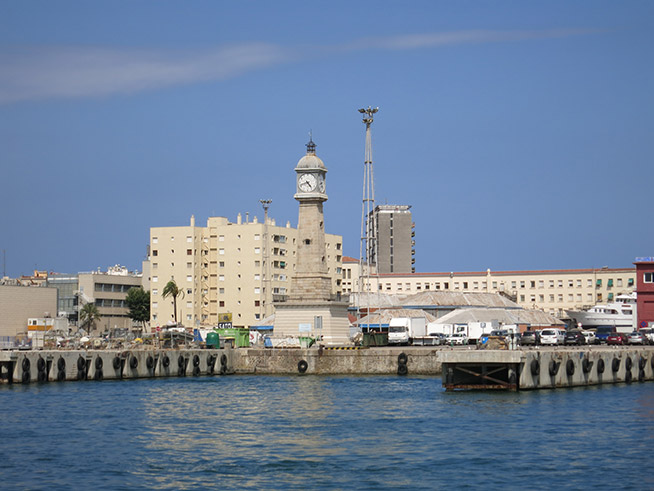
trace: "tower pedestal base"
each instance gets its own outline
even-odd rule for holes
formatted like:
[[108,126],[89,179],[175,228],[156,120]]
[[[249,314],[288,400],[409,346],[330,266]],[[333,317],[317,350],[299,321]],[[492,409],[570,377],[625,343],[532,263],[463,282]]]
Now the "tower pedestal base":
[[275,303],[274,336],[287,337],[309,336],[321,338],[321,344],[342,346],[351,344],[349,337],[348,302],[326,301],[293,301]]

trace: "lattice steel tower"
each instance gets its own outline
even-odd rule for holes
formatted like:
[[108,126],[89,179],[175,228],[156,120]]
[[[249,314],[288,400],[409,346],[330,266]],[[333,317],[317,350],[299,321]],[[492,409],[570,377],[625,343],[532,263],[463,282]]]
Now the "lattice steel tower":
[[[379,108],[370,108],[358,110],[363,116],[363,122],[366,126],[365,152],[363,186],[360,253],[359,266],[359,298],[367,297],[366,314],[370,315],[371,274],[376,276],[376,269],[373,264],[376,259],[377,251],[374,217],[373,211],[375,207],[374,180],[371,135],[371,125],[373,121],[373,115],[378,112]],[[356,311],[361,312],[361,304]]]

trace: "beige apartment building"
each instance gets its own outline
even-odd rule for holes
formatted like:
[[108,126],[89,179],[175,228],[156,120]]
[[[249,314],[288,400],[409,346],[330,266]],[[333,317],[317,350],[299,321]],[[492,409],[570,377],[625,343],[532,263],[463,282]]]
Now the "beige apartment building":
[[78,273],[78,290],[79,302],[76,308],[81,309],[85,303],[95,303],[101,318],[96,324],[96,330],[100,332],[107,332],[113,329],[131,329],[139,325],[129,317],[129,311],[125,299],[130,288],[142,286],[142,274],[131,272],[126,268],[118,265],[108,268],[106,272],[96,271]]
[[[371,275],[369,291],[377,290],[389,294],[412,294],[430,290],[503,293],[524,308],[541,310],[561,319],[567,318],[565,311],[584,309],[596,304],[614,301],[617,294],[634,292],[636,273],[635,268],[593,268],[587,269],[538,270],[532,271],[502,271],[466,272],[394,274]],[[344,293],[358,292],[359,265],[358,260],[346,257],[343,263],[343,276],[342,287]]]
[[[151,326],[163,326],[174,321],[172,297],[163,298],[163,289],[172,278],[183,293],[177,299],[177,321],[189,327],[218,325],[218,314],[232,314],[232,325],[244,327],[255,325],[273,313],[273,302],[284,298],[290,294],[291,277],[295,271],[297,248],[297,230],[288,223],[284,226],[277,226],[273,218],[260,222],[256,217],[243,221],[240,213],[235,224],[224,217],[209,217],[205,227],[195,225],[195,218],[191,217],[190,226],[154,227],[150,229],[149,267],[144,267],[144,271],[149,270],[149,286],[151,293]],[[326,246],[328,273],[332,280],[332,289],[335,294],[341,293],[342,263],[342,236],[326,234]]]

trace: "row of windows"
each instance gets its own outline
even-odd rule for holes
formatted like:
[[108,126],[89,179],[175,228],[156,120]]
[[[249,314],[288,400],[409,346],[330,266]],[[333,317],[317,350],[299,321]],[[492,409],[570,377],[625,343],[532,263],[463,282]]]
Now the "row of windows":
[[[194,254],[194,250],[192,249],[187,249],[186,251],[186,255],[189,256],[193,255]],[[153,249],[152,252],[152,256],[154,257],[158,257],[158,251],[157,249]],[[175,255],[175,250],[173,249],[171,249],[171,254]],[[208,251],[204,251],[205,255],[207,252]]]
[[125,300],[111,299],[96,299],[94,304],[98,307],[115,307],[126,308],[127,306]]
[[[451,285],[454,290],[474,291],[479,290],[486,291],[487,287],[487,282],[470,282],[464,281],[462,282],[452,282],[434,283],[434,290],[449,290]],[[618,287],[623,287],[625,282],[621,279],[608,279],[606,284],[607,288]],[[413,284],[407,281],[405,284],[399,283],[395,283],[396,291],[411,291]],[[492,291],[503,291],[507,288],[504,282],[492,281],[491,285]],[[525,289],[527,281],[511,281],[511,290],[518,290],[518,283],[521,289]],[[582,279],[568,281],[568,288],[582,288]],[[416,290],[430,290],[431,283],[417,284],[415,286]],[[380,283],[379,288],[388,291],[392,290],[392,283],[385,283],[383,288]],[[630,287],[634,286],[634,278],[627,278],[626,285]],[[588,279],[585,285],[589,288],[593,288],[593,279]],[[602,279],[597,279],[595,283],[596,288],[602,287]],[[556,284],[558,288],[563,288],[564,284],[563,280],[558,280]],[[553,279],[548,281],[549,288],[554,288],[555,283]],[[537,281],[533,280],[529,282],[531,288],[535,288]],[[538,280],[539,288],[544,288],[544,280]],[[651,282],[654,282],[654,273],[650,273],[651,277]],[[351,274],[346,277],[351,278]],[[346,269],[346,273],[350,271]]]
[[[614,286],[621,287],[625,286],[623,278],[609,278],[606,283],[609,288]],[[582,279],[567,279],[567,288],[582,288],[583,283]],[[593,288],[593,279],[587,277],[586,282],[586,288]],[[595,287],[601,287],[604,281],[600,278],[595,280]],[[538,280],[538,288],[540,289],[545,288],[545,280]],[[536,288],[537,281],[533,280],[529,280],[529,288]],[[556,287],[561,288],[564,286],[564,280],[556,280]],[[548,282],[548,288],[555,288],[555,280],[551,279]],[[627,278],[627,286],[634,286],[634,278]],[[527,287],[527,281],[520,281],[519,283],[521,290]],[[515,290],[517,287],[518,281],[511,281],[511,288]]]
[[131,288],[135,287],[137,285],[123,285],[117,284],[95,283],[95,292],[114,292],[125,293]]
[[[586,304],[592,304],[596,302],[603,302],[603,294],[598,293],[595,300],[593,294],[586,294]],[[576,301],[580,305],[583,301],[583,295],[579,293],[575,294],[567,294],[567,302],[571,303]],[[564,300],[564,294],[558,294],[555,301],[555,294],[550,294],[548,298],[550,304],[555,302],[562,303]],[[545,295],[538,295],[538,300],[541,304],[545,302]],[[614,300],[614,293],[608,293],[607,300],[610,301]],[[529,300],[532,304],[536,302],[536,295],[531,295]],[[519,297],[520,302],[526,302],[526,297],[524,294]]]
[[[192,236],[186,236],[186,242],[188,243],[192,243],[193,241],[193,240]],[[158,237],[152,237],[152,242],[153,244],[157,244],[158,242]],[[173,236],[171,236],[170,241],[173,242],[175,241],[175,237]]]
[[[271,251],[273,255],[288,256],[288,250],[281,248],[272,248]],[[192,249],[186,249],[186,255],[190,256],[197,252],[196,250]],[[225,255],[226,250],[223,248],[218,248],[217,251],[219,255]],[[255,247],[253,250],[254,254],[261,254],[261,247]],[[158,257],[158,249],[152,249],[152,257]],[[336,260],[340,262],[343,256],[337,255]],[[335,249],[340,250],[342,244],[337,244]],[[208,255],[208,250],[203,250],[203,255]],[[171,249],[170,252],[173,256],[175,253],[175,249]],[[238,253],[242,252],[240,247],[236,249],[237,254]],[[215,251],[217,249],[211,249]],[[329,245],[326,246],[329,248]]]
[[[273,294],[287,294],[287,288],[285,287],[273,287]],[[261,294],[261,288],[257,286],[258,287],[254,287],[254,294]],[[154,288],[156,289],[152,289],[151,294],[152,296],[156,296],[159,294],[158,289]],[[225,288],[218,288],[218,294],[225,294]],[[187,295],[191,295],[193,290],[189,288],[185,291]],[[208,288],[201,291],[205,295],[209,294]],[[240,293],[241,288],[237,286],[237,289]],[[153,306],[155,305],[153,302]]]

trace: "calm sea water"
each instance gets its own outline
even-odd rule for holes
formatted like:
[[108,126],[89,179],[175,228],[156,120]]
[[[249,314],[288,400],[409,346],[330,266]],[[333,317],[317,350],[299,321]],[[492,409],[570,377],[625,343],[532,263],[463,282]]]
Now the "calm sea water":
[[654,473],[649,466],[654,452],[654,383],[515,393],[465,392],[445,393],[438,377],[403,377],[233,376],[227,377],[35,384],[0,387],[1,426],[0,475],[3,489],[30,488],[176,489],[206,487],[221,489],[464,489],[550,489],[555,488],[654,489]]

